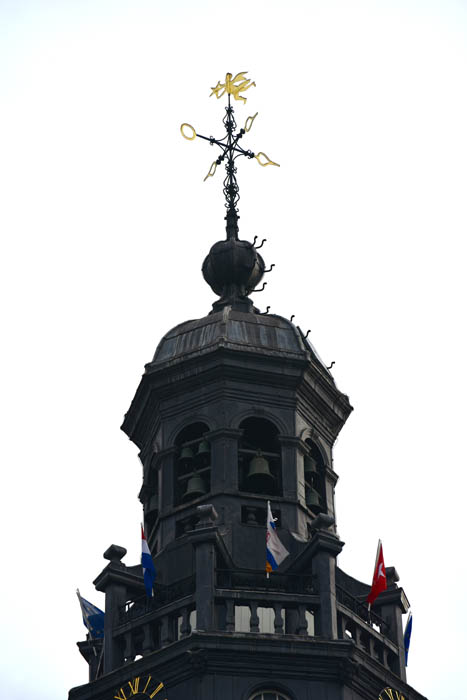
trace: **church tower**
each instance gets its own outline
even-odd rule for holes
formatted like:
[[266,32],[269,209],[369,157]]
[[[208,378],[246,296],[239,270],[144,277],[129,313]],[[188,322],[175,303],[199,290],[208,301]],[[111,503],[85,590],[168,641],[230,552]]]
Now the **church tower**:
[[[121,427],[138,448],[144,474],[140,494],[147,540],[158,572],[152,599],[146,597],[141,566],[124,564],[125,549],[112,544],[103,555],[109,562],[93,583],[105,596],[104,640],[87,639],[77,645],[89,665],[89,683],[71,690],[68,700],[129,700],[134,697],[174,700],[375,700],[384,698],[424,700],[406,681],[402,618],[409,605],[394,568],[386,568],[388,588],[377,597],[369,620],[366,598],[371,587],[341,571],[336,561],[344,543],[336,533],[334,495],[337,479],[332,456],[333,445],[352,409],[347,396],[338,390],[332,376],[302,332],[292,321],[257,309],[251,298],[268,271],[257,246],[238,237],[238,190],[235,160],[242,154],[264,165],[276,165],[263,153],[256,154],[241,147],[241,139],[251,128],[254,116],[237,132],[231,98],[246,100],[241,93],[253,86],[244,74],[229,75],[212,90],[216,97],[227,96],[224,139],[202,137],[186,124],[181,126],[185,138],[204,138],[221,150],[208,175],[225,163],[226,238],[214,244],[203,264],[203,276],[218,298],[207,316],[179,324],[164,335],[143,375]],[[266,576],[266,524],[269,501],[279,538],[289,554],[275,571]]]

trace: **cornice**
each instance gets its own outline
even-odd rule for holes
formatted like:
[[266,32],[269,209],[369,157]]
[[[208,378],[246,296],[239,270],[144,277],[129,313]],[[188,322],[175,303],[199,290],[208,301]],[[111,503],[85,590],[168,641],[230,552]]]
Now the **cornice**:
[[144,591],[144,584],[142,576],[139,576],[131,572],[122,564],[114,562],[110,562],[95,579],[93,583],[98,591],[106,592],[105,591],[110,584],[118,584],[138,590]]

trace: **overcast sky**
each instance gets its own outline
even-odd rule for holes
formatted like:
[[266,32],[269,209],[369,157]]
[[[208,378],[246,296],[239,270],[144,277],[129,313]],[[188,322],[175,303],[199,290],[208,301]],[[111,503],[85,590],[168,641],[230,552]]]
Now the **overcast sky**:
[[378,537],[383,541],[386,565],[396,565],[414,615],[407,681],[432,700],[460,700],[465,697],[466,607],[465,505],[466,501],[465,412],[466,380],[465,259],[467,168],[467,3],[453,0],[258,2],[122,0],[0,0],[0,188],[2,330],[1,403],[3,488],[1,510],[3,539],[1,688],[8,699],[62,700],[70,687],[86,682],[87,668],[74,643],[85,636],[74,589],[103,608],[104,600],[91,583],[105,564],[101,554],[112,542],[128,548],[127,564],[138,563],[141,469],[136,449],[118,428],[160,337],[178,322],[207,315],[214,299],[199,270],[211,245],[224,235],[222,174],[202,183],[214,156],[207,142],[181,139],[180,122],[190,122],[201,134],[221,136],[224,105],[208,94],[227,71],[247,70],[258,87],[250,89],[246,106],[236,103],[238,123],[260,112],[243,146],[265,153],[282,168],[262,168],[246,159],[239,164],[241,238],[266,237],[265,261],[276,264],[265,292],[255,298],[262,308],[294,319],[310,338],[355,408],[335,445],[334,466],[340,478],[336,491],[338,530],[346,544],[338,564],[351,575],[370,582]]

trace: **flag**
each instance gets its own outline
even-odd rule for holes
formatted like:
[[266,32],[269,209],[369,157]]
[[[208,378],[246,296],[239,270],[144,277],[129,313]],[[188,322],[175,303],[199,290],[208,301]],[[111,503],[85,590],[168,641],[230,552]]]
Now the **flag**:
[[408,664],[408,654],[410,645],[412,629],[412,614],[410,611],[406,625],[404,635],[405,662],[405,666],[409,665]]
[[79,590],[76,591],[80,604],[84,625],[88,630],[91,638],[102,639],[104,635],[104,625],[105,613],[96,606],[85,599],[81,597]]
[[371,589],[367,599],[369,607],[373,604],[378,595],[383,591],[387,589],[386,573],[383,555],[383,552],[381,540],[379,540],[378,544],[375,567]]
[[276,570],[281,563],[289,554],[288,552],[279,539],[276,529],[270,506],[270,502],[268,500],[267,507],[267,522],[266,545],[266,571],[268,575],[271,571]]
[[154,564],[152,558],[145,536],[143,527],[141,524],[142,544],[142,548],[141,563],[143,571],[144,584],[148,598],[153,597],[153,587],[156,575]]

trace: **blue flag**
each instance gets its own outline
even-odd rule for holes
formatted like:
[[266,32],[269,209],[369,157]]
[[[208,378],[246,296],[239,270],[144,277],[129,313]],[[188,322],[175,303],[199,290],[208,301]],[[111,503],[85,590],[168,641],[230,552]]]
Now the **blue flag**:
[[80,603],[84,625],[88,630],[91,638],[98,639],[102,639],[104,636],[104,625],[105,613],[96,606],[80,596],[79,590],[77,590],[77,595]]
[[142,542],[142,552],[141,561],[143,572],[143,577],[147,595],[150,599],[153,595],[153,587],[156,576],[155,568],[144,532],[143,526],[141,526]]
[[412,614],[410,611],[406,625],[404,635],[405,660],[405,667],[408,663],[408,655],[410,644],[412,629]]

